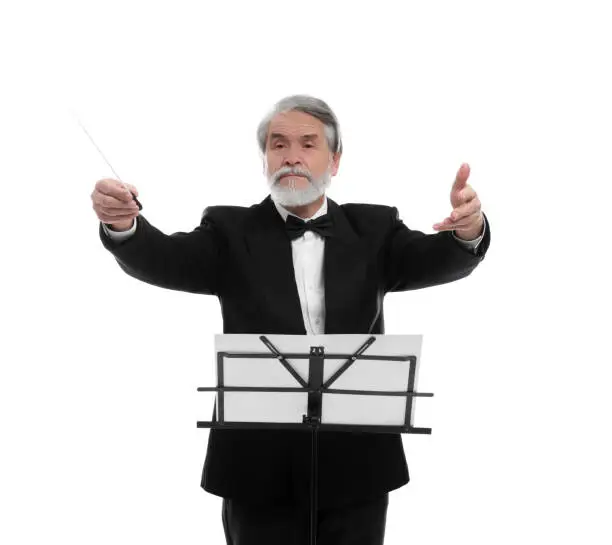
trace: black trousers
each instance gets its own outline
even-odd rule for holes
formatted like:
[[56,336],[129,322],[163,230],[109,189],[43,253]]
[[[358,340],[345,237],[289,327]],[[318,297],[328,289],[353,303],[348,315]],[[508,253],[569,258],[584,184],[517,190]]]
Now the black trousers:
[[[252,504],[225,498],[222,507],[222,517],[227,545],[309,545],[310,514],[308,506],[293,506]],[[383,545],[388,503],[388,492],[382,496],[335,508],[319,509],[317,513],[317,545]]]

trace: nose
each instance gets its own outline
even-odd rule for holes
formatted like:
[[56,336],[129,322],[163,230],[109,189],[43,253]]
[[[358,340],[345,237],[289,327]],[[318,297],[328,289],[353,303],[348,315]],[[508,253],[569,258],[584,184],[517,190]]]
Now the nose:
[[283,159],[283,166],[297,166],[302,164],[301,158],[298,151],[296,151],[294,147],[287,150],[285,155]]
[[283,166],[286,167],[294,167],[301,166],[301,163],[299,159],[295,158],[286,158],[283,162]]

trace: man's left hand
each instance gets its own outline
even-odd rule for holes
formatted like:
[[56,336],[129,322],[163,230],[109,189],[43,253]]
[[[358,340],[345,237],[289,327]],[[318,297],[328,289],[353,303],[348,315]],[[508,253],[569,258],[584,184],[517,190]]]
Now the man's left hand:
[[453,210],[451,214],[443,222],[434,224],[433,228],[439,231],[454,230],[457,237],[464,240],[473,240],[477,238],[482,234],[484,223],[484,218],[481,209],[481,203],[476,193],[471,186],[466,183],[470,172],[470,168],[468,164],[464,162],[457,173],[456,178],[453,184],[450,197]]

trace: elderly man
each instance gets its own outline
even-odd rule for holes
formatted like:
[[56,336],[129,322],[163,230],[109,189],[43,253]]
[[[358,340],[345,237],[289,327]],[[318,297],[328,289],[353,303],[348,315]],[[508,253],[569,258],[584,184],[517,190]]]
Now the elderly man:
[[[325,101],[299,94],[280,100],[258,126],[257,137],[270,193],[262,202],[249,206],[208,206],[195,230],[165,235],[140,214],[131,194],[138,195],[136,188],[107,178],[98,182],[91,197],[99,220],[101,241],[127,275],[163,288],[218,296],[222,308],[224,333],[299,334],[384,334],[383,300],[386,293],[418,289],[466,278],[482,260],[490,244],[490,229],[476,193],[467,183],[469,167],[463,164],[451,188],[451,215],[433,228],[440,232],[429,235],[408,228],[401,220],[395,207],[367,204],[338,204],[325,195],[333,176],[337,174],[342,153],[341,135],[336,117]],[[211,429],[201,485],[205,490],[222,498],[222,518],[228,545],[295,545],[307,543],[311,456],[310,435],[299,431]],[[409,475],[400,435],[320,431],[319,446],[318,545],[383,544],[389,492],[409,482]]]

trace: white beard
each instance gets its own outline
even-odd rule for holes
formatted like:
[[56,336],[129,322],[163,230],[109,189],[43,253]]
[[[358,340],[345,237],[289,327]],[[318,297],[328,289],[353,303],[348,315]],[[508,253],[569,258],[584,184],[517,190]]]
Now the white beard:
[[[331,165],[319,179],[313,179],[309,172],[299,168],[283,167],[270,176],[266,167],[265,173],[272,200],[284,207],[292,207],[308,205],[320,198],[331,184]],[[287,186],[281,185],[278,181],[281,176],[291,173],[306,176],[310,184],[305,188],[301,189],[295,188],[295,181],[291,180]]]

